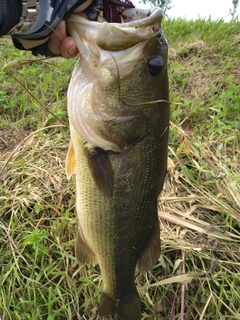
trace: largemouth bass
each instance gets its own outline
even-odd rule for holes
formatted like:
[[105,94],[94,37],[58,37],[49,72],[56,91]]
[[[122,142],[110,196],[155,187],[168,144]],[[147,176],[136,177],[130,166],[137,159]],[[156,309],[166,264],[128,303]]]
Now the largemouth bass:
[[68,91],[68,109],[71,137],[66,163],[67,176],[76,175],[76,207],[79,225],[76,243],[76,258],[82,264],[99,264],[104,282],[98,312],[99,317],[115,314],[122,320],[141,320],[141,301],[134,281],[135,269],[144,272],[151,270],[160,255],[160,234],[157,210],[157,198],[162,189],[166,172],[169,122],[169,97],[167,63],[167,44],[161,30],[162,12],[160,8],[153,8],[142,19],[121,24],[89,21],[73,14],[66,20],[69,33],[75,38],[80,54],[80,58],[74,69]]

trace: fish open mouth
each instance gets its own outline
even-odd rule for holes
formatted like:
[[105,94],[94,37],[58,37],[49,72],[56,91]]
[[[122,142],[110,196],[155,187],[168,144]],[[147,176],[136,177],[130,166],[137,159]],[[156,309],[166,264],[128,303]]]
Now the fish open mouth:
[[71,36],[73,36],[77,42],[78,49],[81,53],[82,39],[86,39],[90,43],[94,41],[97,46],[103,50],[112,51],[123,50],[133,46],[138,43],[155,36],[161,26],[161,20],[163,16],[162,8],[156,7],[151,9],[141,9],[133,8],[124,10],[122,14],[127,22],[123,23],[117,23],[99,22],[87,20],[80,16],[75,14],[71,14],[66,18],[67,28]]

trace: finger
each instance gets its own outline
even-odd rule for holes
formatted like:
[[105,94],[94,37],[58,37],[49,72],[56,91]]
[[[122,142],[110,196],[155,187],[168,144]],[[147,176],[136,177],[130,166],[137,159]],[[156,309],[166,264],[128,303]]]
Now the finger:
[[61,21],[57,26],[53,32],[51,33],[48,44],[49,48],[52,52],[52,53],[56,55],[60,55],[61,53],[60,49],[62,41],[67,37],[66,30],[66,26],[65,21]]
[[74,38],[70,37],[66,37],[62,42],[60,47],[60,51],[62,56],[63,57],[67,59],[73,58],[74,57],[78,54],[78,50]]

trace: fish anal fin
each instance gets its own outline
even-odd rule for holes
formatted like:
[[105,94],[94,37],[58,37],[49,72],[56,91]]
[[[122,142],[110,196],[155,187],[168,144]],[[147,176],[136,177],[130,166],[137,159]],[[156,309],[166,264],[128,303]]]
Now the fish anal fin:
[[160,237],[160,230],[159,221],[157,220],[151,237],[145,247],[138,260],[137,266],[139,271],[139,272],[143,273],[151,270],[157,261],[159,257],[161,252]]
[[76,163],[75,154],[72,142],[70,139],[67,155],[66,158],[66,163],[65,167],[66,173],[68,180],[70,180],[71,176],[76,174]]
[[88,245],[85,239],[80,226],[79,224],[76,240],[75,247],[75,252],[76,258],[80,263],[85,264],[91,264],[95,265],[97,262],[96,257],[94,253]]
[[94,147],[88,144],[86,144],[84,150],[86,157],[87,157],[88,165],[92,173],[93,178],[98,188],[103,194],[106,197],[112,197],[113,193],[114,185],[114,176],[112,168],[106,151],[103,149],[99,147]]

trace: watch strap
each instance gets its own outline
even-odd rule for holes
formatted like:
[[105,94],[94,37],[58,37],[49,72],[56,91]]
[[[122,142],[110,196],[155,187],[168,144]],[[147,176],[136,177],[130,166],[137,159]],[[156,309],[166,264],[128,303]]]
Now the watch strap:
[[16,33],[20,34],[26,31],[35,21],[40,11],[40,1],[34,0],[22,0],[22,15],[18,24],[13,27],[8,33],[9,34],[16,34]]

